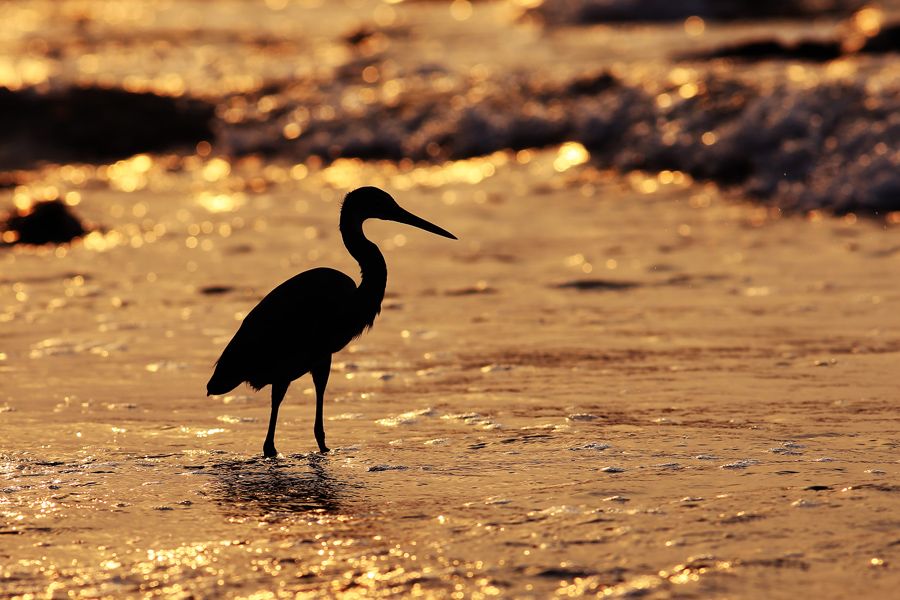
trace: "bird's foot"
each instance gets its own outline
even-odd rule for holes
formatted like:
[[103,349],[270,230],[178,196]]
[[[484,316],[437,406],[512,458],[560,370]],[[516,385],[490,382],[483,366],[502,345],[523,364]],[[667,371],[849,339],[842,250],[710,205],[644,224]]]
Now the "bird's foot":
[[266,445],[263,449],[263,456],[266,458],[273,458],[277,457],[278,453],[274,445],[270,446]]
[[320,453],[325,454],[331,450],[325,445],[325,435],[324,428],[317,424],[314,428],[314,433],[315,439],[319,448]]

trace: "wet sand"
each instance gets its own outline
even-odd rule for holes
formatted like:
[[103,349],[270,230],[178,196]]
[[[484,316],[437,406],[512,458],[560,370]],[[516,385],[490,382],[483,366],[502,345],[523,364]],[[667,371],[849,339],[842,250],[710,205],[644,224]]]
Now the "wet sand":
[[[882,22],[900,15],[895,5],[851,17],[725,23],[676,21],[633,27],[540,27],[521,14],[531,2],[269,2],[97,3],[73,1],[0,5],[9,28],[0,38],[2,100],[31,111],[14,144],[0,146],[0,210],[28,209],[38,200],[60,199],[92,230],[70,245],[0,246],[0,598],[511,597],[888,598],[900,583],[900,509],[898,388],[900,239],[896,195],[896,57],[888,52],[813,63],[784,59],[739,64],[676,59],[685,52],[773,35],[782,40],[875,38]],[[336,231],[341,196],[359,185],[380,185],[405,207],[458,235],[456,243],[390,222],[365,225],[388,261],[388,295],[374,328],[335,357],[325,408],[329,456],[314,453],[312,384],[308,377],[294,383],[280,412],[277,460],[261,459],[270,390],[205,397],[213,363],[250,308],[279,282],[319,264],[358,274]],[[49,123],[39,111],[93,97],[101,129],[36,140],[35,124],[57,131],[83,121],[55,110]],[[159,128],[129,125],[149,107],[168,118]]]
[[311,382],[296,381],[282,407],[277,461],[259,459],[269,396],[243,389],[221,399],[203,396],[212,363],[245,312],[276,283],[307,266],[325,263],[356,274],[335,233],[339,194],[328,182],[373,183],[396,189],[409,182],[390,164],[339,163],[295,182],[287,168],[265,166],[274,182],[266,192],[210,204],[206,194],[227,190],[233,177],[254,175],[252,163],[210,182],[223,164],[214,160],[165,174],[159,160],[148,168],[155,189],[129,193],[97,190],[77,209],[111,228],[61,252],[20,247],[3,253],[3,490],[3,593],[196,595],[481,596],[541,597],[588,593],[621,596],[788,597],[801,591],[834,598],[864,588],[867,597],[886,597],[898,581],[896,364],[898,349],[896,227],[863,219],[775,218],[764,208],[721,200],[713,190],[670,183],[647,195],[649,178],[622,179],[581,164],[557,173],[558,150],[547,150],[521,165],[513,153],[428,171],[434,181],[494,172],[476,184],[415,185],[395,193],[403,205],[454,231],[461,239],[453,243],[390,223],[371,223],[366,231],[384,249],[389,267],[388,298],[375,328],[336,357],[326,408],[330,456],[313,454]]

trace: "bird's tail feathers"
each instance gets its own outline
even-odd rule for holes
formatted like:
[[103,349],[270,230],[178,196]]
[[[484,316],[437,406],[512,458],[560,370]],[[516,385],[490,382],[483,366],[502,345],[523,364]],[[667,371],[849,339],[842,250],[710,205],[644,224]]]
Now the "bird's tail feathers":
[[217,362],[215,371],[207,384],[207,395],[219,395],[227,393],[231,391],[239,385],[243,381],[240,377],[229,373],[229,369],[223,368],[222,362]]

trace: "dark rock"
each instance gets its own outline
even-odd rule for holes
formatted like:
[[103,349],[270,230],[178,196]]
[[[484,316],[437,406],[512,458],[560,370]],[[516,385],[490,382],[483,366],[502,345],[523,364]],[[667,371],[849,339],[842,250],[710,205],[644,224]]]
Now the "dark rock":
[[863,0],[683,0],[677,3],[666,0],[548,0],[527,13],[549,24],[586,24],[606,22],[659,22],[680,21],[692,16],[721,21],[800,18],[830,14],[849,15],[864,4]]
[[41,161],[79,161],[98,162],[125,157],[142,152],[157,152],[184,146],[192,147],[199,141],[212,139],[211,123],[214,112],[213,105],[199,100],[156,95],[151,93],[131,93],[121,89],[94,87],[72,87],[45,92],[32,88],[14,91],[0,87],[0,128],[4,133],[4,143],[0,150],[0,169],[6,170],[29,167]]
[[773,60],[797,60],[817,62],[826,62],[840,57],[842,53],[841,44],[836,41],[816,41],[806,40],[793,44],[788,44],[778,40],[764,39],[723,46],[712,50],[686,56],[685,58],[702,59],[728,58],[752,61]]
[[77,217],[72,214],[67,206],[59,200],[47,202],[41,202],[27,210],[14,212],[7,219],[2,229],[17,233],[17,239],[10,243],[40,245],[52,243],[57,244],[67,243],[76,238],[83,236],[87,231]]
[[552,286],[561,289],[574,289],[580,291],[621,291],[630,289],[641,286],[637,282],[620,281],[614,281],[598,279],[580,279],[565,282]]
[[206,295],[220,295],[228,293],[234,290],[234,288],[230,286],[214,286],[206,286],[199,289],[200,293]]

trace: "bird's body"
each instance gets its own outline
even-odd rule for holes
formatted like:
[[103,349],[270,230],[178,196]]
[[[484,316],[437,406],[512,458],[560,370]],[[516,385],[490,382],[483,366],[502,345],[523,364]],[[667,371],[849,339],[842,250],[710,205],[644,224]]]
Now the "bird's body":
[[375,188],[361,188],[347,195],[341,213],[340,228],[345,246],[361,266],[361,282],[358,287],[350,276],[329,268],[316,268],[299,274],[279,285],[251,310],[217,362],[214,373],[207,386],[208,394],[225,394],[244,382],[257,390],[272,384],[272,411],[264,451],[265,456],[275,456],[274,437],[278,408],[291,382],[307,373],[312,372],[317,394],[317,410],[314,430],[320,450],[325,453],[322,407],[332,356],[372,325],[381,308],[387,277],[386,263],[376,245],[365,238],[361,224],[368,218],[379,218],[407,223],[453,239],[452,234],[403,210],[384,192]]
[[281,284],[271,292],[247,315],[239,329],[218,360],[215,371],[208,385],[208,393],[225,394],[244,381],[256,390],[286,378],[291,382],[309,372],[314,362],[324,353],[332,354],[343,348],[350,340],[363,332],[364,327],[359,327],[352,317],[357,286],[350,277],[336,270],[325,268],[317,268],[299,274]]

